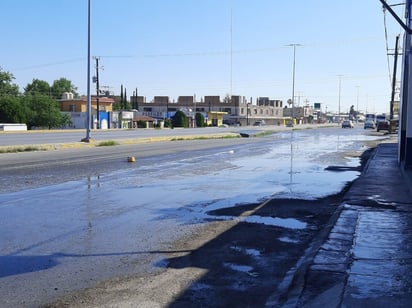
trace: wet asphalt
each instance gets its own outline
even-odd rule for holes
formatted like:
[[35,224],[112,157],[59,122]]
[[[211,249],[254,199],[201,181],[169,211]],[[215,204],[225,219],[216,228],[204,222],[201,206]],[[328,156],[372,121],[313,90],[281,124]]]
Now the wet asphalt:
[[405,171],[399,165],[397,159],[398,147],[397,143],[382,143],[375,149],[362,174],[352,185],[345,195],[327,239],[317,251],[301,277],[296,277],[289,291],[288,301],[281,306],[291,307],[411,307],[412,301],[412,171]]
[[304,271],[297,271],[290,288],[287,302],[283,303],[282,307],[361,307],[412,307],[412,203],[411,190],[412,176],[410,171],[402,172],[397,163],[397,143],[383,143],[377,147],[359,178],[352,184],[331,223],[331,231],[327,239],[313,255],[308,254],[311,259]]

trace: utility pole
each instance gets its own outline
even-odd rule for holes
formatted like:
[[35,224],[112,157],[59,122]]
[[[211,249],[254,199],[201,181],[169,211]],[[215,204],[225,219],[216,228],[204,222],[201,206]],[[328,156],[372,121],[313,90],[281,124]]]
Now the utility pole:
[[231,6],[230,17],[230,99],[231,99],[233,94],[232,92],[233,88],[232,90],[233,76],[232,78],[233,72],[233,20],[233,11]]
[[86,124],[86,137],[81,140],[83,142],[90,142],[91,136],[90,137],[91,111],[91,105],[90,84],[90,65],[91,35],[91,0],[88,0],[88,23],[87,50],[87,106],[86,119],[87,117]]
[[338,75],[339,79],[339,90],[338,107],[338,117],[339,121],[338,125],[341,121],[340,121],[341,119],[341,110],[340,112],[341,106],[341,79],[343,75]]
[[97,113],[97,127],[99,130],[100,126],[100,114],[99,97],[99,91],[100,93],[99,84],[99,61],[100,57],[94,57],[96,62],[96,75],[95,79],[96,85],[96,95]]
[[303,45],[299,44],[293,43],[295,44],[290,44],[285,46],[293,47],[293,62],[292,85],[292,126],[294,126],[294,111],[295,105],[294,107],[295,93],[295,73],[296,55],[296,48],[297,46],[301,46]]
[[394,102],[396,83],[397,65],[398,52],[399,36],[398,34],[396,37],[395,47],[394,62],[393,76],[392,81],[392,89],[390,107],[390,120],[393,120],[394,113],[393,108],[394,110]]

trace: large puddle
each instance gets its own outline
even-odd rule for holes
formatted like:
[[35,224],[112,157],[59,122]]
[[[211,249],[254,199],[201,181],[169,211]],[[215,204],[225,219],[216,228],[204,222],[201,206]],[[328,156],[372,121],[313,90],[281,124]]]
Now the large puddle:
[[[186,232],[186,226],[204,222],[211,218],[210,211],[247,203],[254,203],[271,198],[291,198],[316,199],[339,192],[348,181],[352,181],[358,176],[358,172],[348,171],[338,173],[325,170],[328,165],[356,166],[360,160],[344,156],[346,152],[360,152],[364,150],[363,141],[373,138],[362,134],[363,130],[353,130],[349,135],[338,135],[327,129],[284,133],[267,137],[261,142],[226,149],[191,152],[139,160],[133,167],[116,172],[91,176],[83,180],[8,193],[0,194],[0,231],[2,235],[0,250],[0,267],[9,268],[2,272],[1,282],[5,287],[0,297],[6,296],[16,283],[28,299],[42,290],[50,297],[58,293],[55,288],[66,290],[88,286],[94,279],[99,280],[109,278],[116,274],[135,273],[144,269],[133,267],[135,259],[146,257],[150,260],[169,243]],[[273,225],[284,228],[305,229],[307,224],[297,220],[252,215],[245,217],[220,216],[213,219],[242,220],[252,223]],[[17,272],[9,266],[22,263],[28,264]],[[294,241],[288,238],[282,238],[284,242]]]

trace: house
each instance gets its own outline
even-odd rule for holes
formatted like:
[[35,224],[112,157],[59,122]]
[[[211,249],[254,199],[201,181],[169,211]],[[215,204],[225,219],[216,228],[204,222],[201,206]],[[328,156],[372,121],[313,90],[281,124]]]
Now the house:
[[154,128],[155,123],[155,119],[151,117],[147,116],[139,115],[135,113],[133,117],[133,128]]
[[[72,128],[87,128],[87,97],[83,96],[79,98],[74,98],[72,93],[65,92],[59,101],[60,105],[60,110],[70,116],[72,124]],[[108,128],[111,126],[109,124],[108,113],[113,111],[113,107],[114,99],[107,97],[101,97],[91,96],[91,114],[93,119],[92,123],[93,128]],[[98,127],[97,119],[101,120]],[[99,118],[97,115],[97,110],[99,110]]]

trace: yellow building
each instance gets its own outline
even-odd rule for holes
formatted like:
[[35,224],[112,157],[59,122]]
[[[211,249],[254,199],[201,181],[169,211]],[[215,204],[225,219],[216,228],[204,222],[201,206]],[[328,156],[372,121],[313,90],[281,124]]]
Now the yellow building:
[[223,115],[226,115],[227,113],[227,112],[209,111],[207,113],[207,125],[210,126],[219,126],[223,125]]
[[[76,99],[60,99],[60,107],[62,112],[87,112],[87,97],[83,96],[83,97]],[[99,110],[101,111],[112,112],[113,108],[114,99],[106,97],[99,97]],[[92,96],[91,101],[91,108],[97,111],[97,98]]]

